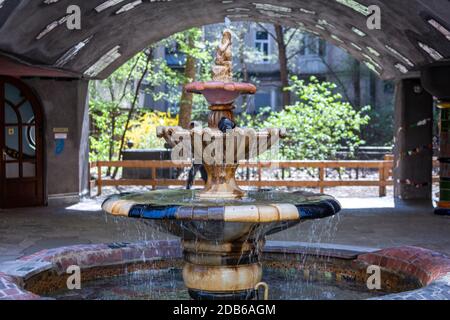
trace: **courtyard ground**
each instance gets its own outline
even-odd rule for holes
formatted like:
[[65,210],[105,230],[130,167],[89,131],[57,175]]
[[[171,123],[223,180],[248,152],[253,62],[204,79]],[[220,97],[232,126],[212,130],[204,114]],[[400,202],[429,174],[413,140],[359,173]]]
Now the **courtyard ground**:
[[[416,202],[408,203],[395,200],[391,197],[380,198],[376,197],[376,191],[363,198],[352,198],[340,191],[326,190],[331,194],[336,196],[341,202],[344,209],[340,214],[333,218],[304,223],[272,238],[274,240],[329,243],[378,248],[383,248],[407,245],[423,247],[450,255],[450,218],[433,215],[433,209],[430,203]],[[156,231],[141,222],[131,219],[111,217],[102,212],[100,206],[102,198],[84,200],[77,205],[54,207],[6,210],[0,210],[0,262],[12,260],[24,255],[28,255],[43,249],[78,244],[85,244],[119,242],[128,242],[157,239],[171,239],[171,237]]]

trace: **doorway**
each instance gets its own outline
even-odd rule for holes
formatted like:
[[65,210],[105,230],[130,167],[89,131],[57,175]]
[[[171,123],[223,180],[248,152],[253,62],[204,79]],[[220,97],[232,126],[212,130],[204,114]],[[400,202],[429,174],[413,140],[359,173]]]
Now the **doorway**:
[[14,78],[0,76],[0,148],[1,152],[0,163],[0,208],[8,208],[38,206],[44,205],[43,168],[43,119],[41,106],[36,97],[29,87],[19,80]]

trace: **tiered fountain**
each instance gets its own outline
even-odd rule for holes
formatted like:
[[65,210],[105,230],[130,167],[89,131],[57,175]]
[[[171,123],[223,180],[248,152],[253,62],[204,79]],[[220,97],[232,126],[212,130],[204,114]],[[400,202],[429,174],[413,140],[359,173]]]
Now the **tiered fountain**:
[[[251,299],[255,297],[256,288],[262,279],[261,250],[264,245],[266,236],[285,230],[304,221],[332,216],[341,210],[339,204],[333,197],[302,192],[252,191],[246,192],[240,189],[235,179],[235,174],[240,161],[250,159],[263,153],[281,138],[286,138],[286,131],[278,129],[267,129],[257,132],[253,129],[233,128],[223,129],[223,123],[234,123],[234,102],[241,94],[256,94],[256,87],[252,84],[232,82],[232,39],[231,32],[225,30],[221,44],[218,49],[211,82],[197,82],[186,85],[185,91],[204,95],[210,105],[208,128],[187,130],[179,127],[158,128],[157,136],[163,138],[176,150],[183,145],[189,149],[187,153],[192,161],[203,163],[208,174],[208,180],[203,191],[179,190],[165,190],[133,195],[114,196],[106,200],[103,205],[104,210],[114,215],[143,219],[171,234],[181,237],[184,253],[185,266],[183,272],[183,279],[193,299]],[[213,150],[208,158],[205,154],[205,150]]]

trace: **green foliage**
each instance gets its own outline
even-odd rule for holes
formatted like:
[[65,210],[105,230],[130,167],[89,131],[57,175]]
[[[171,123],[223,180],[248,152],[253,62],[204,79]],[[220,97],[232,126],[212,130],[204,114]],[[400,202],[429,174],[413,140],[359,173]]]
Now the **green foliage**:
[[384,146],[391,147],[394,143],[393,139],[394,125],[393,112],[394,114],[394,106],[392,102],[381,108],[375,109],[371,109],[368,114],[371,120],[364,131],[362,135],[363,139],[367,142],[368,145],[375,146]]
[[[148,115],[154,120],[153,110],[143,110],[139,106],[133,115],[129,127],[125,128],[128,111],[135,97],[136,85],[145,67],[147,54],[158,47],[174,48],[173,55],[180,55],[180,68],[169,66],[164,58],[151,58],[149,71],[145,76],[141,91],[151,95],[154,101],[162,100],[175,107],[168,112],[174,115],[178,113],[176,107],[179,103],[183,85],[193,79],[186,79],[183,68],[186,55],[194,57],[197,64],[196,80],[203,81],[210,80],[215,50],[220,40],[217,36],[223,31],[224,25],[206,27],[214,39],[210,40],[204,28],[196,28],[176,34],[148,48],[131,59],[104,81],[90,81],[90,111],[92,123],[91,146],[91,160],[113,160],[118,158],[121,138],[125,130],[129,130],[125,141],[132,140],[138,148],[159,147],[160,143],[152,138],[137,137],[153,131],[153,124],[145,124]],[[382,120],[389,115],[364,107],[359,111],[359,106],[355,106],[356,110],[339,95],[334,84],[326,82],[321,83],[314,77],[307,83],[292,77],[291,87],[286,88],[297,96],[296,103],[277,113],[272,113],[269,109],[258,116],[251,115],[245,116],[241,125],[257,127],[286,127],[292,136],[281,144],[283,157],[287,159],[333,159],[340,147],[349,147],[352,151],[358,146],[364,144],[363,138],[373,143],[380,141],[389,141],[389,132],[393,130]],[[248,66],[259,62],[265,58],[253,45],[248,45],[245,39],[254,23],[243,22],[229,26],[235,33],[233,51],[235,62],[240,67],[235,69],[235,80],[251,82],[258,85],[259,79],[248,72]],[[285,29],[285,41],[288,48],[289,68],[294,72],[300,48],[305,47],[304,32],[296,29]],[[194,95],[192,120],[207,122],[208,107],[205,99],[199,95]],[[275,51],[268,60],[275,63],[278,59]],[[246,111],[247,98],[243,97],[242,109]],[[345,96],[346,89],[341,82],[337,81]],[[170,115],[163,120],[172,123],[173,119]],[[369,119],[376,119],[367,126]],[[378,135],[383,130],[382,137]]]
[[370,119],[365,113],[369,111],[371,107],[363,107],[360,112],[355,111],[349,103],[343,101],[341,94],[335,93],[336,85],[328,82],[319,82],[316,77],[311,77],[308,83],[293,76],[292,86],[286,89],[296,94],[297,101],[294,105],[286,107],[283,111],[264,115],[256,117],[246,116],[246,125],[262,128],[267,127],[287,128],[289,137],[280,144],[283,158],[290,160],[323,160],[335,158],[337,152],[340,147],[347,147],[353,152],[357,146],[364,144],[360,137],[361,128],[368,123]]
[[113,154],[119,147],[120,142],[117,136],[120,128],[124,127],[126,120],[126,115],[120,111],[115,102],[107,101],[99,99],[91,99],[90,104],[90,111],[91,119],[94,129],[90,136],[90,160],[94,161],[110,159]]
[[142,111],[138,119],[132,121],[126,136],[126,140],[132,142],[134,149],[154,149],[163,148],[165,143],[164,139],[159,139],[156,134],[157,128],[160,126],[178,126],[178,117],[172,117],[167,113],[147,111]]
[[[134,133],[140,130],[144,132],[148,129],[144,126],[139,129],[136,121],[142,120],[142,112],[137,112],[133,114],[129,128],[125,128],[128,111],[136,94],[136,84],[142,75],[146,62],[148,53],[153,55],[152,50],[160,46],[167,47],[173,46],[177,48],[176,53],[193,56],[197,62],[197,80],[206,80],[210,78],[210,69],[213,57],[212,53],[216,45],[204,40],[202,29],[195,28],[174,35],[142,51],[118,69],[108,78],[102,81],[90,81],[90,111],[93,131],[90,138],[91,151],[90,155],[91,161],[102,160],[112,160],[119,157],[120,140],[125,131],[133,127]],[[156,58],[152,57],[140,91],[140,93],[150,94],[154,101],[164,100],[171,105],[178,105],[181,97],[181,89],[184,84],[193,80],[186,79],[182,69],[169,66],[164,58]],[[194,115],[199,117],[207,112],[207,104],[203,97],[194,95]],[[188,38],[194,39],[194,46],[188,46]],[[153,141],[147,147],[160,145]]]

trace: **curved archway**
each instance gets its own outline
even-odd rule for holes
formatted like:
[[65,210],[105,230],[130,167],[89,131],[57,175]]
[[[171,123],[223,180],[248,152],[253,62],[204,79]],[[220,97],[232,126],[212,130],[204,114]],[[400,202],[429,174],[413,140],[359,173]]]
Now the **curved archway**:
[[[318,0],[314,1],[298,0],[172,0],[149,0],[133,2],[126,0],[97,0],[89,1],[73,0],[70,5],[78,5],[81,10],[82,30],[69,30],[65,25],[68,19],[67,4],[63,1],[6,1],[0,11],[0,50],[4,53],[31,64],[63,69],[88,78],[105,78],[128,59],[146,46],[177,32],[196,26],[220,22],[227,17],[233,20],[249,20],[299,26],[345,49],[355,57],[369,66],[384,79],[399,78],[411,72],[418,71],[420,66],[450,56],[450,27],[447,23],[447,14],[450,10],[450,2],[443,0],[370,0]],[[371,5],[377,5],[381,11],[381,29],[369,29],[367,25]]]
[[42,135],[43,119],[41,106],[31,89],[18,79],[0,76],[0,149],[2,153],[0,164],[0,208],[9,208],[19,206],[36,206],[44,204],[43,171],[43,139]]

